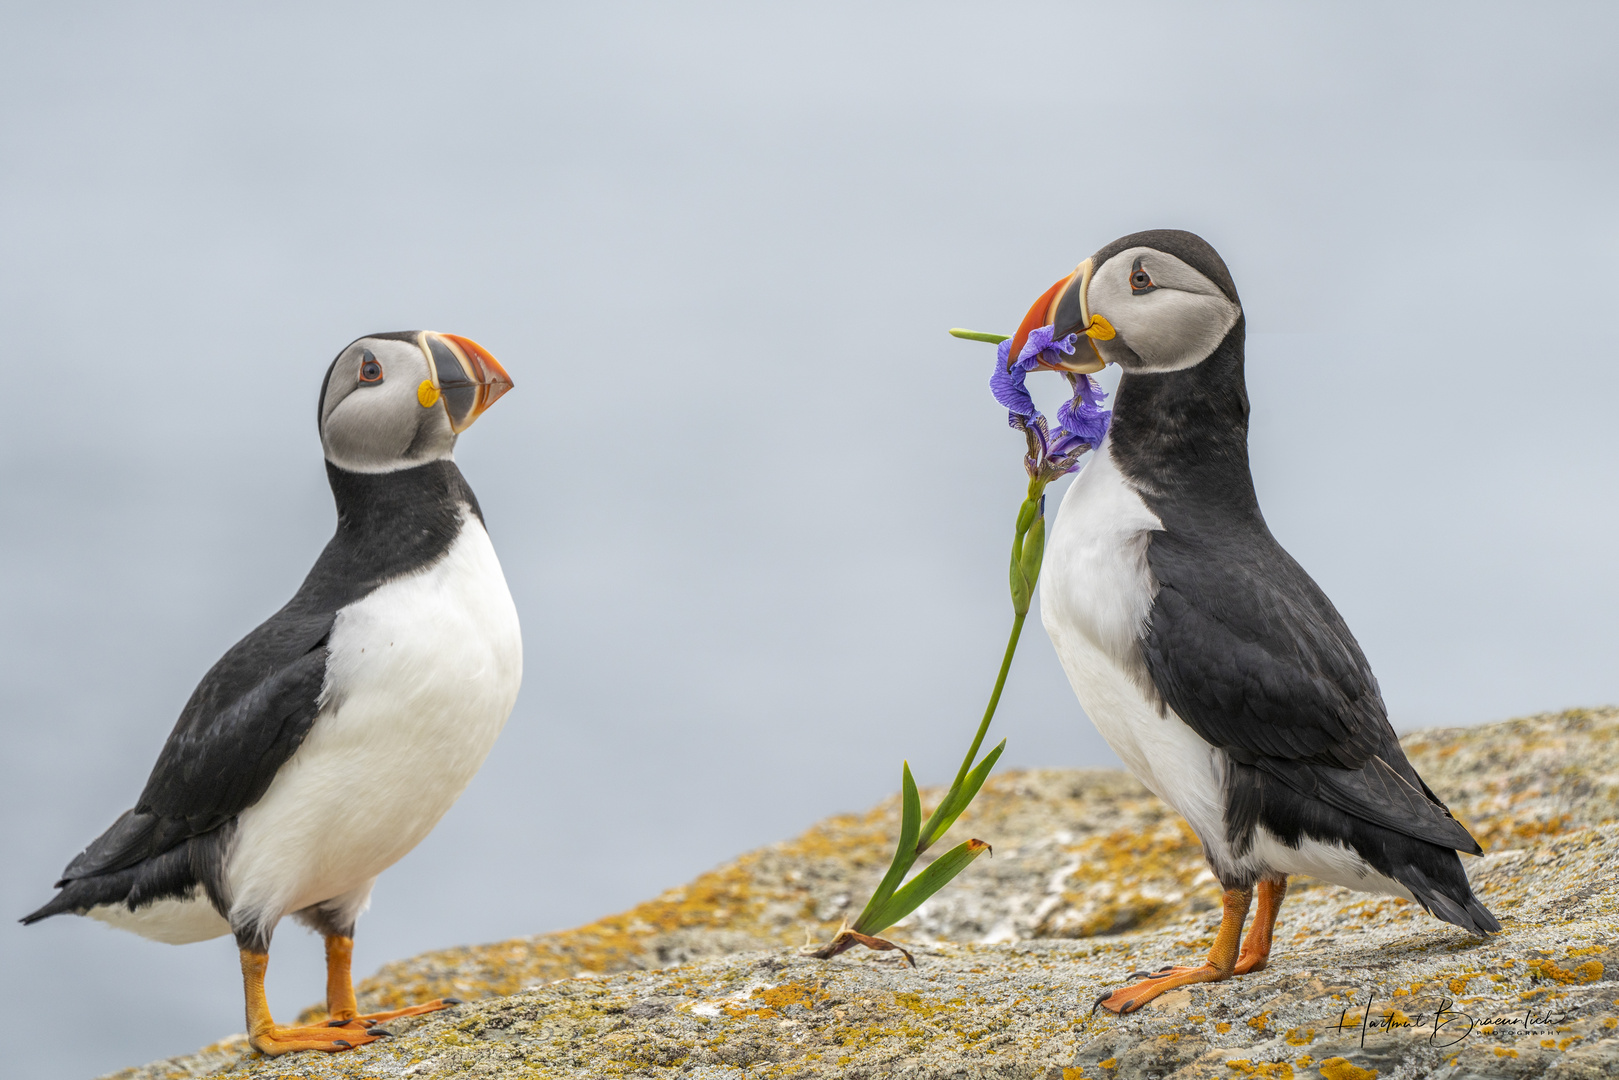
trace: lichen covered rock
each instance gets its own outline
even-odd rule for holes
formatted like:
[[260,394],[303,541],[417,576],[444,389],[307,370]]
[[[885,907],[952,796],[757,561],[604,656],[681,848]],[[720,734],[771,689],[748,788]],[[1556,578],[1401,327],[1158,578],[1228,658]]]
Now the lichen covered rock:
[[1475,887],[1506,929],[1485,942],[1429,917],[1414,904],[1297,879],[1282,911],[1271,968],[1236,980],[1172,992],[1131,1017],[1091,1016],[1090,1004],[1137,968],[1195,960],[1211,945],[1219,894],[1184,823],[1128,776],[1111,771],[1037,770],[994,777],[955,831],[989,840],[996,850],[890,934],[915,946],[916,970],[894,954],[851,953],[825,963],[798,955],[806,934],[824,941],[881,876],[897,829],[898,801],[820,823],[797,839],[749,854],[637,908],[571,931],[426,954],[388,966],[361,986],[363,1007],[383,1009],[450,993],[474,1000],[454,1011],[391,1024],[398,1037],[335,1056],[306,1053],[270,1060],[248,1052],[240,1036],[194,1055],[116,1074],[128,1080],[211,1075],[329,1077],[885,1076],[1090,1078],[1163,1077],[1587,1076],[1619,1073],[1619,710],[1578,710],[1482,727],[1417,733],[1403,740],[1413,763],[1490,852],[1467,862]]

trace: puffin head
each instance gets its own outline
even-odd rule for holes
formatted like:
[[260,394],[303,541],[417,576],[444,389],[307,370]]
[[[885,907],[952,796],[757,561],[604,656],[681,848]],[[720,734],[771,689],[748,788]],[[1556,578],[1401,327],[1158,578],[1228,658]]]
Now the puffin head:
[[1128,373],[1171,372],[1193,367],[1211,355],[1238,322],[1242,313],[1234,282],[1220,255],[1204,240],[1189,231],[1154,230],[1130,234],[1108,244],[1051,287],[1032,305],[1012,341],[1010,356],[1017,357],[1032,330],[1051,324],[1058,338],[1078,331],[1091,345],[1062,363],[1041,363],[1042,368],[1094,372],[1114,362]]
[[323,382],[318,416],[325,457],[336,466],[352,472],[380,473],[404,469],[451,456],[457,436],[513,385],[509,376],[491,354],[467,337],[429,331],[379,333],[357,339],[336,356]]

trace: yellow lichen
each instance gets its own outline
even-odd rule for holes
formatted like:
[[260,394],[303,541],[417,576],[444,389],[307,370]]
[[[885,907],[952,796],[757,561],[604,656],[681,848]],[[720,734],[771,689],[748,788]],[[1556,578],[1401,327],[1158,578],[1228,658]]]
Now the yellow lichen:
[[1326,1080],[1375,1080],[1379,1070],[1362,1068],[1341,1057],[1333,1057],[1323,1060],[1318,1067],[1321,1074]]
[[1257,1063],[1244,1059],[1233,1059],[1226,1062],[1228,1068],[1238,1071],[1240,1075],[1264,1078],[1268,1080],[1293,1080],[1294,1074],[1292,1066],[1288,1062],[1267,1063],[1263,1062]]
[[1563,968],[1550,959],[1532,958],[1527,962],[1534,978],[1554,981],[1566,985],[1576,983],[1591,983],[1597,981],[1604,973],[1604,965],[1599,961],[1592,960],[1579,965],[1571,970]]

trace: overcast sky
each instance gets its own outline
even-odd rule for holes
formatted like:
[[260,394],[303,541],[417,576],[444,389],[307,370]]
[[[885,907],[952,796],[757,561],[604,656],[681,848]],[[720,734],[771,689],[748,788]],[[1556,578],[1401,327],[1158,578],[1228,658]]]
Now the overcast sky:
[[[463,437],[457,458],[480,499],[524,622],[527,680],[510,725],[479,778],[433,836],[381,880],[358,936],[357,971],[425,949],[555,929],[626,907],[727,858],[888,794],[907,756],[923,784],[947,780],[984,705],[1010,618],[1004,564],[1022,484],[1019,440],[986,390],[991,348],[946,337],[951,325],[1009,332],[1042,289],[1117,235],[1157,226],[1196,230],[1226,257],[1247,309],[1254,473],[1270,527],[1336,601],[1370,657],[1401,730],[1616,700],[1616,372],[1615,7],[1611,5],[753,5],[68,5],[13,2],[0,7],[0,318],[7,352],[0,513],[0,799],[4,910],[17,917],[45,900],[62,865],[134,800],[181,705],[213,659],[292,594],[334,525],[313,416],[323,370],[342,345],[371,330],[434,328],[475,337],[509,368],[517,387]],[[173,949],[66,917],[27,929],[0,924],[9,1061],[31,1077],[80,1077],[193,1048],[243,1026],[230,940]],[[1026,634],[995,729],[1011,766],[1116,765],[1074,701],[1047,639]],[[319,941],[289,923],[272,953],[271,1003],[284,1020],[322,993]]]

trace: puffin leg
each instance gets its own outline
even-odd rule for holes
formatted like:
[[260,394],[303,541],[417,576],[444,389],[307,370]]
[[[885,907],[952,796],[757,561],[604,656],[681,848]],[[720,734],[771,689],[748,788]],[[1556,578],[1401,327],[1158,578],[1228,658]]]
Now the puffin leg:
[[327,966],[327,986],[328,1028],[341,1028],[347,1030],[364,1030],[384,1021],[401,1017],[418,1015],[437,1011],[462,1003],[458,998],[442,998],[409,1008],[370,1014],[358,1014],[356,997],[353,985],[351,969],[353,942],[352,936],[331,934],[324,937]]
[[1240,975],[1265,969],[1272,944],[1273,932],[1279,909],[1287,891],[1287,880],[1285,876],[1278,879],[1266,879],[1258,882],[1256,904],[1253,925],[1243,941],[1241,952],[1234,967],[1234,974]]
[[1224,891],[1222,922],[1205,964],[1195,967],[1173,967],[1165,969],[1138,983],[1102,996],[1093,1006],[1092,1013],[1100,1006],[1121,1015],[1134,1011],[1168,990],[1192,984],[1223,980],[1232,976],[1238,956],[1242,931],[1252,900],[1252,889],[1228,889]]
[[344,1028],[336,1029],[326,1025],[303,1027],[284,1027],[274,1023],[264,991],[264,977],[268,961],[268,953],[241,948],[240,953],[246,1003],[246,1019],[250,1044],[264,1055],[273,1056],[300,1050],[341,1051],[375,1041],[384,1034]]

